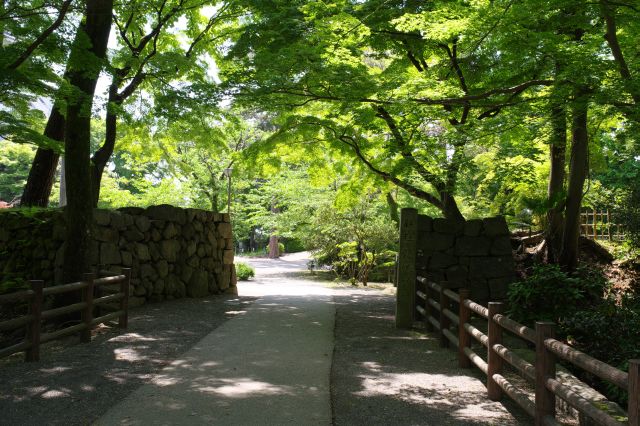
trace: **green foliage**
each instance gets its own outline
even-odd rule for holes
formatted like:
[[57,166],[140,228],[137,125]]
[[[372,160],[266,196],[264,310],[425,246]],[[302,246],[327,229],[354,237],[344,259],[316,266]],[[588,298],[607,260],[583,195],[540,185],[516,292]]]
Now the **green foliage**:
[[33,146],[2,141],[0,149],[0,200],[8,202],[21,195],[23,190],[35,150]]
[[235,265],[237,279],[242,281],[249,280],[249,279],[254,277],[255,276],[255,272],[254,268],[249,265],[245,263],[240,262],[236,262]]
[[[598,304],[589,308],[575,313],[564,320],[561,326],[572,346],[598,359],[624,371],[628,371],[628,360],[640,358],[640,335],[638,331],[640,327],[640,299],[627,296],[619,302],[612,297],[608,297]],[[605,388],[608,397],[624,404],[628,395],[616,386],[608,384]]]
[[537,321],[550,321],[561,323],[576,313],[600,301],[603,296],[607,283],[601,272],[584,267],[579,268],[575,273],[569,274],[561,270],[558,265],[535,265],[530,276],[524,280],[511,285],[508,292],[509,314],[515,320],[531,326]]
[[278,248],[279,254],[284,254],[285,252],[285,247],[284,243],[280,242],[278,244]]

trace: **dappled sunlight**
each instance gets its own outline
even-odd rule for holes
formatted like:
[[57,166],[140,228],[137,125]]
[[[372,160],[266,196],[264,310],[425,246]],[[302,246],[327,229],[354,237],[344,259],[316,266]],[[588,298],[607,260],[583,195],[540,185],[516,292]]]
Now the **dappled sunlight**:
[[67,371],[71,369],[71,367],[65,366],[55,366],[57,367],[39,369],[40,372],[47,374],[59,374],[63,372]]
[[141,354],[138,350],[131,348],[120,348],[114,350],[115,359],[118,360],[130,362],[138,362],[143,361],[148,359],[147,357]]
[[108,339],[108,342],[119,343],[127,343],[144,342],[164,340],[167,340],[156,337],[146,336],[141,335],[137,333],[128,333],[119,335],[112,338]]
[[293,389],[289,386],[280,386],[269,383],[248,378],[229,378],[227,379],[210,379],[205,381],[209,383],[208,385],[192,385],[192,388],[200,392],[213,394],[227,398],[245,398],[258,396],[279,395],[293,395]]
[[45,399],[49,399],[56,398],[66,397],[70,396],[71,391],[68,389],[52,389],[42,393],[41,397]]

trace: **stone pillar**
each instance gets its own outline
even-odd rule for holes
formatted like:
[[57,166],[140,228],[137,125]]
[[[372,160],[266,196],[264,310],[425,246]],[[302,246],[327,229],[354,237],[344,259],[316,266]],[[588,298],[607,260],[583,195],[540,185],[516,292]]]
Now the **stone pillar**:
[[405,208],[401,210],[400,229],[400,243],[398,261],[397,295],[396,312],[396,327],[401,328],[410,328],[413,324],[415,304],[416,278],[416,252],[417,230],[417,210],[412,208]]

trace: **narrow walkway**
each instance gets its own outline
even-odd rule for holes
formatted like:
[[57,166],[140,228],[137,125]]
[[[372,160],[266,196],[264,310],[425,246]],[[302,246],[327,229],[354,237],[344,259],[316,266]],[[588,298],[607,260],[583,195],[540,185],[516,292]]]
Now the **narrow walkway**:
[[189,351],[161,371],[152,382],[140,388],[108,412],[98,421],[97,425],[149,425],[206,424],[247,425],[268,424],[331,425],[330,392],[329,380],[330,374],[335,311],[329,289],[306,281],[281,278],[282,268],[274,268],[272,263],[257,272],[263,277],[255,283],[240,283],[241,295],[260,297],[248,309],[237,312],[235,317],[208,335]]

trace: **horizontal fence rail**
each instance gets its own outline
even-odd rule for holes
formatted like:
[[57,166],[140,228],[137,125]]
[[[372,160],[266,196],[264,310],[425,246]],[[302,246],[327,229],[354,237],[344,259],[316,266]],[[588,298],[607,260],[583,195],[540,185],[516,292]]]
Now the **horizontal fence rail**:
[[[489,399],[498,401],[506,394],[535,419],[535,425],[557,425],[556,414],[556,397],[561,399],[583,416],[601,425],[621,425],[640,426],[640,360],[629,360],[629,372],[622,371],[573,348],[555,339],[555,323],[537,322],[535,330],[519,323],[504,315],[502,303],[491,302],[485,307],[471,300],[469,289],[462,288],[455,292],[447,281],[437,284],[419,276],[416,279],[416,290],[414,318],[423,321],[427,330],[438,332],[441,347],[448,347],[452,345],[457,348],[459,367],[468,368],[474,365],[487,375],[487,391]],[[563,360],[591,374],[628,392],[629,400],[626,421],[621,421],[619,416],[614,417],[572,386],[562,383],[556,372],[556,359]],[[505,346],[503,339],[503,330],[535,346],[536,356],[533,365]],[[505,363],[513,367],[514,371],[535,389],[533,395],[508,380],[502,373]],[[487,334],[469,322],[474,315],[487,321]],[[486,347],[486,359],[472,349],[472,338]],[[592,389],[580,381],[582,389]]]
[[[117,318],[119,328],[126,328],[128,324],[128,305],[131,270],[123,267],[121,274],[116,275],[104,271],[100,272],[101,277],[97,278],[91,273],[84,274],[83,281],[44,288],[43,280],[30,280],[31,289],[12,293],[0,296],[0,305],[15,303],[26,303],[28,308],[28,314],[0,322],[0,331],[15,331],[25,326],[26,331],[24,339],[20,342],[8,347],[0,348],[0,358],[24,351],[26,361],[38,361],[40,357],[40,345],[44,343],[74,334],[80,333],[81,342],[91,342],[91,330],[97,325]],[[51,309],[43,310],[43,302],[45,297],[80,291],[82,295],[80,302]],[[43,325],[47,321],[76,312],[80,312],[80,323],[43,334]],[[118,303],[118,310],[94,319],[94,308],[108,303]],[[102,287],[119,285],[117,292],[102,297],[94,298],[96,291]]]

